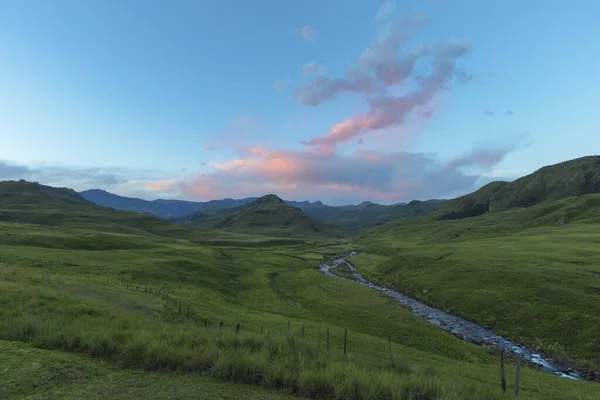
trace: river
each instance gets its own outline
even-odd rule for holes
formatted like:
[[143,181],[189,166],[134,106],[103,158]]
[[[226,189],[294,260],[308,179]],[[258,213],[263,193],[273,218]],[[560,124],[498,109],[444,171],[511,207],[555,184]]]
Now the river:
[[[346,260],[358,253],[354,251],[348,255],[334,260],[333,265],[321,264],[320,269],[325,275],[341,279],[349,280],[384,293],[410,309],[416,315],[421,316],[431,323],[451,333],[467,342],[483,346],[501,349],[508,353],[518,355],[544,372],[571,379],[582,380],[582,376],[568,367],[547,359],[540,354],[524,346],[507,339],[484,327],[472,322],[425,304],[394,290],[372,283],[356,272],[356,268]],[[335,274],[329,270],[337,267],[342,264],[346,264],[353,275],[354,279],[345,278]]]

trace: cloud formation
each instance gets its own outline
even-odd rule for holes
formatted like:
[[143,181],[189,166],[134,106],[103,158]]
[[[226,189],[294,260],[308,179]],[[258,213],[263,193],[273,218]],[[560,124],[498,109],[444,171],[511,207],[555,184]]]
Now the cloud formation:
[[25,180],[58,187],[68,187],[80,191],[95,188],[100,188],[126,195],[147,198],[153,197],[153,192],[147,190],[146,185],[156,181],[161,175],[160,171],[140,170],[135,170],[123,168],[84,168],[60,165],[48,165],[26,166],[0,160],[0,180]]
[[[320,75],[309,82],[300,84],[295,91],[296,100],[300,103],[309,106],[317,106],[342,94],[353,93],[363,97],[369,107],[367,112],[350,117],[332,126],[326,134],[301,142],[309,146],[321,146],[328,149],[357,138],[370,132],[403,125],[413,114],[430,120],[434,116],[430,104],[442,91],[448,90],[451,83],[467,83],[471,77],[458,65],[458,61],[469,53],[471,48],[469,40],[450,40],[440,41],[432,45],[417,43],[409,44],[408,41],[413,33],[428,23],[427,18],[415,18],[407,19],[396,16],[393,3],[387,1],[380,9],[374,20],[379,32],[377,37],[371,45],[361,53],[343,77],[336,77]],[[405,89],[402,95],[391,94],[392,89]],[[429,69],[417,68],[418,63],[429,63]]]
[[303,75],[307,76],[314,75],[320,75],[324,74],[326,70],[324,66],[320,64],[313,60],[313,61],[307,63],[303,66],[302,71]]
[[281,92],[291,85],[293,84],[293,80],[290,78],[286,78],[275,81],[273,85],[274,90],[278,92]]
[[184,179],[158,182],[147,187],[151,190],[177,192],[184,198],[206,200],[217,197],[238,197],[259,196],[271,191],[289,199],[321,200],[334,204],[356,203],[368,199],[385,203],[393,203],[417,198],[424,199],[459,194],[472,189],[475,184],[482,181],[505,156],[515,149],[517,145],[509,146],[475,148],[461,157],[449,160],[443,160],[432,154],[414,153],[402,151],[385,153],[365,151],[357,151],[347,154],[324,154],[314,151],[269,150],[257,147],[247,149],[237,158],[227,161],[211,163],[212,172],[199,175],[192,181]]
[[316,33],[314,29],[312,27],[308,26],[303,26],[298,30],[301,37],[305,40],[313,43],[316,37]]
[[[439,105],[436,98],[454,86],[467,83],[471,78],[459,63],[472,50],[468,40],[442,40],[432,44],[409,42],[414,33],[429,23],[426,18],[407,18],[399,16],[392,1],[383,4],[373,21],[377,34],[371,45],[359,53],[341,77],[328,75],[325,68],[313,60],[302,67],[303,78],[293,93],[297,102],[308,107],[318,107],[342,95],[356,95],[366,103],[365,110],[350,116],[319,132],[306,134],[305,139],[298,148],[279,149],[259,144],[265,132],[252,118],[239,119],[215,136],[215,141],[202,148],[209,151],[226,149],[234,158],[203,161],[196,174],[175,173],[171,175],[149,171],[138,173],[117,169],[33,168],[0,163],[0,178],[38,180],[47,183],[60,182],[79,190],[91,187],[101,187],[123,195],[135,195],[145,198],[167,197],[194,200],[207,200],[226,197],[239,198],[275,193],[289,200],[321,200],[330,204],[359,203],[366,200],[388,203],[431,198],[446,198],[464,194],[497,174],[498,166],[507,155],[519,147],[522,138],[518,138],[511,144],[475,147],[456,157],[444,158],[436,154],[417,153],[399,149],[390,150],[396,139],[415,134],[422,125],[435,118]],[[316,32],[306,25],[298,31],[305,40],[314,41]],[[289,77],[274,83],[275,90],[282,91],[293,82]]]
[[487,109],[483,111],[484,115],[490,117],[494,115],[494,112],[490,110]]

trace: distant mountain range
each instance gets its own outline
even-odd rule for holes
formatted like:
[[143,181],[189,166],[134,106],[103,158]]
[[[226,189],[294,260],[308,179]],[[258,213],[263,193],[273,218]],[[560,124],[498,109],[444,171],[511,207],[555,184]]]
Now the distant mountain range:
[[[387,206],[366,201],[358,205],[332,206],[326,205],[319,201],[294,201],[282,200],[288,205],[301,210],[308,216],[325,222],[344,226],[352,231],[377,226],[396,219],[426,215],[437,210],[447,200],[432,200],[422,201],[414,200],[409,203],[400,203]],[[154,216],[173,222],[188,223],[215,216],[225,210],[237,208],[257,200],[257,196],[241,199],[225,199],[200,202],[160,199],[151,201],[135,198],[124,197],[98,189],[79,192],[82,197],[98,205],[126,211],[131,211]]]
[[[313,202],[281,201],[290,206],[302,211],[303,215],[327,223],[343,226],[351,231],[371,228],[397,219],[428,215],[437,219],[461,219],[480,215],[492,211],[502,211],[517,207],[528,207],[546,201],[592,193],[600,193],[600,156],[589,156],[544,167],[533,173],[511,182],[497,181],[489,184],[472,193],[450,200],[440,200],[414,201],[385,206],[366,201],[358,205],[336,206],[328,206],[319,201]],[[198,202],[175,200],[158,200],[150,201],[120,196],[97,189],[80,192],[82,197],[98,205],[155,216],[170,221],[208,226],[224,215],[229,215],[241,207],[259,199],[255,197],[240,199],[226,199]]]
[[[149,215],[153,215],[166,220],[176,220],[200,210],[211,210],[209,213],[214,215],[215,209],[224,209],[236,207],[249,203],[257,199],[257,197],[252,197],[241,199],[234,199],[228,198],[203,202],[198,202],[178,200],[171,200],[159,199],[150,201],[137,198],[133,198],[116,195],[100,189],[92,189],[78,193],[84,198],[98,205],[126,211],[131,211]],[[304,201],[299,202],[295,201],[286,201],[287,204],[305,210],[312,207],[321,207],[325,205],[319,201],[314,202]]]

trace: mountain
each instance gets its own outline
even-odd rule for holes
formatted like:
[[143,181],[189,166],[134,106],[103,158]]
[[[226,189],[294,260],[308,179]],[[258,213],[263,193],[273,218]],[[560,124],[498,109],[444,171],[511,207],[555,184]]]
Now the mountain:
[[[234,199],[228,198],[203,202],[159,199],[150,201],[137,198],[133,198],[116,195],[100,189],[92,189],[78,193],[84,198],[98,205],[125,211],[131,211],[154,216],[167,220],[175,220],[199,210],[210,209],[224,209],[241,206],[257,199],[256,197],[252,197],[241,199]],[[314,202],[304,201],[300,202],[292,201],[287,201],[288,204],[303,209],[324,206],[320,201]],[[209,211],[208,214],[213,214],[213,211]]]
[[80,192],[81,196],[95,204],[120,210],[137,212],[143,214],[152,215],[164,219],[172,219],[179,218],[202,208],[213,207],[227,208],[242,205],[253,200],[252,198],[236,200],[231,199],[215,200],[207,202],[197,202],[178,200],[170,200],[160,199],[151,201],[135,198],[126,197],[113,194],[100,189],[93,189]]
[[259,198],[242,206],[222,210],[215,214],[208,214],[202,210],[191,214],[179,220],[180,222],[206,228],[227,230],[245,233],[254,233],[285,236],[298,235],[322,235],[340,237],[347,236],[340,227],[322,222],[308,216],[299,208],[292,206],[274,194],[270,194]]
[[27,208],[36,209],[40,207],[59,207],[63,205],[92,206],[93,204],[82,197],[72,189],[64,188],[55,188],[21,180],[19,181],[6,181],[0,182],[0,203],[5,207],[17,207],[21,209]]
[[[0,221],[7,222],[59,227],[76,230],[85,229],[101,232],[108,232],[122,234],[132,234],[146,236],[163,236],[173,238],[191,238],[202,232],[191,231],[185,227],[178,224],[169,223],[155,217],[98,206],[84,198],[74,190],[66,188],[57,188],[21,180],[22,181],[0,181]],[[100,248],[108,245],[99,235],[91,245],[89,240],[69,239],[68,244],[61,237],[55,237],[45,245],[57,247],[64,246],[68,247],[86,242],[85,246]],[[110,245],[121,249],[124,245],[113,238]],[[43,241],[50,240],[50,236]]]
[[358,205],[312,207],[305,210],[306,215],[328,222],[342,225],[353,230],[357,230],[381,225],[393,220],[409,217],[426,215],[435,211],[447,201],[445,200],[432,200],[422,201],[414,200],[409,203],[403,203],[386,206],[366,201]]
[[476,216],[490,212],[503,211],[518,207],[529,207],[550,200],[556,200],[568,197],[594,193],[600,193],[600,156],[588,156],[544,167],[531,174],[510,182],[499,181],[490,183],[475,192],[450,201],[439,210],[439,219],[458,219]]
[[298,208],[302,209],[303,211],[314,208],[327,207],[320,201],[311,202],[309,201],[295,201],[283,200],[289,205]]

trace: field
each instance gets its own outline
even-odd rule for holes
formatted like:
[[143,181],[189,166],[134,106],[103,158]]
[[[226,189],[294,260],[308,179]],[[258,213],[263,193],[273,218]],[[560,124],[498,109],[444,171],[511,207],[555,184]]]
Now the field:
[[[0,206],[0,342],[2,357],[0,398],[119,398],[146,398],[152,392],[159,398],[284,398],[294,396],[330,399],[501,399],[497,353],[464,342],[420,319],[387,297],[352,282],[324,276],[317,268],[320,263],[359,247],[362,252],[354,261],[369,274],[386,277],[391,255],[397,254],[398,226],[392,226],[383,240],[375,230],[356,241],[307,236],[283,238],[244,234],[177,225],[146,216],[97,207],[84,201],[72,192],[18,182],[2,194]],[[600,389],[596,383],[570,381],[524,367],[521,376],[520,396],[535,399],[563,398],[596,399]],[[418,251],[421,245],[401,237],[402,246]],[[510,393],[514,374],[513,362],[509,359],[507,372]],[[591,260],[594,253],[583,253],[582,260]],[[434,286],[432,295],[445,292]],[[150,388],[141,387],[150,379]]]
[[[7,222],[0,224],[0,334],[5,358],[15,365],[24,360],[9,355],[20,352],[34,359],[47,360],[30,372],[38,381],[15,375],[15,368],[1,368],[2,391],[8,398],[41,397],[54,393],[63,397],[84,393],[97,397],[105,394],[143,397],[146,392],[135,385],[152,373],[156,390],[185,398],[192,396],[182,384],[207,386],[201,393],[236,391],[217,382],[221,381],[262,386],[270,392],[247,389],[256,399],[289,394],[327,398],[414,398],[499,399],[497,356],[465,343],[421,320],[390,300],[354,283],[325,277],[315,267],[327,256],[347,252],[351,246],[346,242],[295,241],[287,243],[274,238],[214,232],[209,240],[204,230],[175,231],[176,238],[147,233],[117,233],[111,224],[90,230],[76,221],[53,226]],[[524,398],[596,398],[598,388],[594,383],[574,382],[527,369],[523,370],[521,392]],[[115,384],[102,386],[101,371],[111,371]],[[66,381],[53,382],[57,368],[67,368]],[[343,329],[348,329],[348,355],[343,356]],[[393,359],[390,364],[387,340],[391,334]],[[63,365],[70,359],[76,360],[76,372]],[[326,332],[330,328],[330,351],[326,349]],[[149,224],[155,232],[174,232]],[[131,232],[126,225],[118,230]],[[176,301],[184,304],[181,313]]]
[[[371,278],[395,287],[425,301],[491,327],[498,332],[511,338],[541,349],[555,357],[573,361],[594,376],[600,368],[600,338],[597,333],[600,322],[600,232],[598,221],[600,206],[600,195],[589,195],[583,197],[545,203],[533,207],[453,221],[419,220],[408,220],[362,236],[357,247],[364,252],[353,260],[360,271]],[[430,289],[425,295],[423,289]]]

